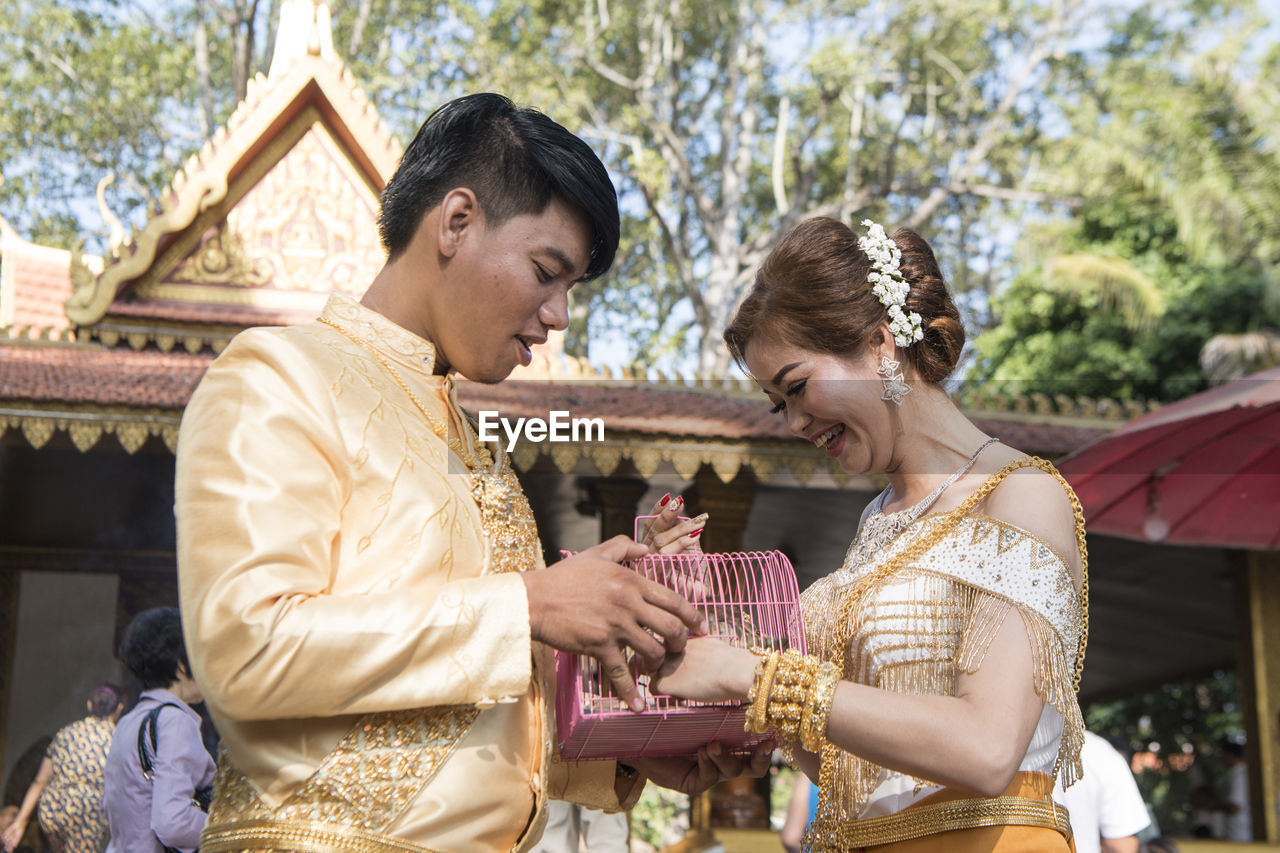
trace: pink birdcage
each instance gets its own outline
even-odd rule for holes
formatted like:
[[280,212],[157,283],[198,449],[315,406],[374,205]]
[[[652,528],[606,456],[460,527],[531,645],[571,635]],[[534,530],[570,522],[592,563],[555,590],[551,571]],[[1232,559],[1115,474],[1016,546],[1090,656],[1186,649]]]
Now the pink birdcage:
[[[745,707],[742,703],[697,703],[651,692],[647,674],[636,679],[647,710],[636,713],[627,708],[593,658],[558,651],[556,661],[557,695],[557,735],[563,760],[678,756],[694,754],[702,745],[718,741],[734,752],[745,753],[767,737],[744,731]],[[705,616],[709,635],[739,646],[763,649],[805,648],[799,608],[799,593],[794,570],[784,553],[774,551],[744,553],[651,555],[632,562],[631,567],[645,577],[670,588],[686,598]]]

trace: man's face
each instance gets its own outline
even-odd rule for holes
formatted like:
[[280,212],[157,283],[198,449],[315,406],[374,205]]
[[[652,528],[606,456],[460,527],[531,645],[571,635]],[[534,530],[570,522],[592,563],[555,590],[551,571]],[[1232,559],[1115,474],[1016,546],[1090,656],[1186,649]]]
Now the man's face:
[[481,216],[467,227],[446,267],[446,282],[433,309],[432,337],[439,358],[470,380],[487,383],[501,382],[518,364],[529,364],[532,347],[546,342],[549,329],[564,330],[568,323],[568,290],[584,275],[589,259],[591,231],[585,216],[566,203],[554,198],[543,213],[514,216],[497,227],[489,227]]

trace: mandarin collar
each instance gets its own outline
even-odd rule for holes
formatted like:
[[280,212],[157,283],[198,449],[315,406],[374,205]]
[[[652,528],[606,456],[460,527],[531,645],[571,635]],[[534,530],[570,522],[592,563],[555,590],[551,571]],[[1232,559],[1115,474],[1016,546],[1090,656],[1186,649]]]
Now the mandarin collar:
[[430,341],[403,328],[386,317],[344,294],[336,293],[330,295],[320,319],[338,327],[344,332],[373,347],[401,367],[437,380],[444,380],[446,385],[452,385],[452,374],[443,377],[435,375],[436,349]]

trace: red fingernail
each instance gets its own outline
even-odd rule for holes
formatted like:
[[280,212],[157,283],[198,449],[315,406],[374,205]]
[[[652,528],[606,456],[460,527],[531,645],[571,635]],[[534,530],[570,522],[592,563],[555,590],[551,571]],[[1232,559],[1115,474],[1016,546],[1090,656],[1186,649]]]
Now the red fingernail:
[[666,493],[659,502],[659,506],[665,507],[671,498],[670,493]]
[[684,504],[683,496],[679,496],[675,498],[675,506],[678,507]]
[[700,536],[706,528],[701,528],[696,530],[690,534],[690,538],[696,538]]

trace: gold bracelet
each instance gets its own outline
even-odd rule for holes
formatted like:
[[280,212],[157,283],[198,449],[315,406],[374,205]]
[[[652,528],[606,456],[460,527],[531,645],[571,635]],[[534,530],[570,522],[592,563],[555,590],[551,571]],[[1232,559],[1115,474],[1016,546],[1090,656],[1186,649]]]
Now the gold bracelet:
[[779,662],[779,654],[775,651],[769,651],[757,666],[750,693],[751,703],[743,728],[754,733],[763,733],[768,730],[767,708]]
[[836,688],[840,679],[840,673],[835,664],[828,661],[819,666],[817,676],[807,695],[800,730],[801,745],[810,752],[818,753],[825,742],[826,729]]
[[780,656],[780,660],[770,695],[767,710],[769,725],[776,730],[781,740],[793,743],[798,738],[804,704],[817,672],[819,661],[816,657],[803,655],[794,649],[789,649]]

